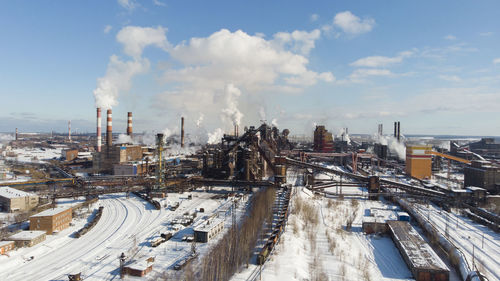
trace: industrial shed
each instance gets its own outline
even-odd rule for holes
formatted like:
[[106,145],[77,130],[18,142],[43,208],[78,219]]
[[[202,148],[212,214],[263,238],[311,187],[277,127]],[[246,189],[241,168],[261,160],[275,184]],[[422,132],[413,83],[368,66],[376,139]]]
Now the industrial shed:
[[154,259],[149,258],[151,259],[137,261],[133,261],[127,265],[126,264],[123,268],[123,273],[126,274],[133,276],[142,277],[152,271]]
[[449,281],[449,269],[438,256],[430,246],[410,224],[409,222],[403,221],[388,221],[387,223],[390,234],[394,242],[413,275],[416,281]]
[[13,235],[8,238],[9,241],[14,241],[16,247],[31,247],[39,243],[43,242],[46,238],[46,232],[44,231],[22,231],[18,233]]
[[34,215],[30,217],[30,230],[44,230],[47,234],[51,235],[53,232],[57,232],[67,228],[72,220],[72,207],[56,207],[44,211],[40,213]]
[[213,220],[207,220],[205,221],[201,224],[194,228],[194,233],[195,241],[198,242],[207,243],[211,238],[215,237],[218,233],[222,231],[224,227],[224,221],[220,219],[217,219]]

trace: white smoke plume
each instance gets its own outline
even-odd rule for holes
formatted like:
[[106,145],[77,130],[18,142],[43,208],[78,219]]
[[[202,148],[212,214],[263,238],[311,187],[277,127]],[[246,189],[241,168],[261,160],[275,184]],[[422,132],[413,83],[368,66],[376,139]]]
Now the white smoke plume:
[[200,115],[196,122],[197,129],[198,128],[200,128],[204,119],[204,114],[202,113],[200,113]]
[[266,115],[264,107],[261,106],[259,110],[259,114],[260,120],[266,120]]
[[404,141],[398,142],[397,138],[396,138],[392,136],[383,136],[385,135],[379,136],[378,134],[373,137],[382,145],[387,145],[390,150],[396,153],[399,159],[401,160],[405,160],[406,158],[406,147]]
[[131,143],[135,143],[130,136],[129,136],[125,134],[120,134],[117,139],[116,143],[120,144]]
[[241,91],[236,87],[232,84],[227,84],[225,90],[225,98],[226,108],[222,111],[225,117],[231,121],[233,126],[236,125],[240,126],[243,115],[239,109],[238,108],[238,97],[241,96]]
[[0,134],[0,142],[6,142],[14,140],[16,138],[13,135],[9,134]]
[[277,127],[278,127],[278,123],[276,118],[273,118],[271,122],[272,126]]
[[223,137],[224,133],[224,132],[221,128],[217,128],[213,133],[208,133],[208,139],[207,143],[210,144],[216,144],[220,142],[222,137]]

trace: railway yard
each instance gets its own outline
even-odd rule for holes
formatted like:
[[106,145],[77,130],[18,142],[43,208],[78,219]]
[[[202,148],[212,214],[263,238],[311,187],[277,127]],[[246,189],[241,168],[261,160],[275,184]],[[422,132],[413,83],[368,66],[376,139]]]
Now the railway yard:
[[[473,165],[497,165],[497,160],[474,159],[465,146],[455,157],[448,152],[434,152],[432,145],[406,144],[406,159],[387,154],[390,148],[380,148],[377,142],[363,146],[369,139],[348,142],[331,140],[336,150],[316,138],[325,131],[318,125],[314,143],[291,143],[287,131],[263,124],[259,127],[249,127],[241,136],[237,131],[223,136],[219,144],[197,146],[176,154],[170,151],[177,140],[157,134],[155,145],[131,144],[113,144],[109,139],[106,145],[91,153],[78,151],[92,146],[93,139],[86,136],[77,145],[54,139],[47,145],[40,145],[40,135],[35,143],[29,135],[2,145],[1,165],[5,170],[0,189],[2,213],[0,271],[5,280],[258,280],[457,280],[469,281],[500,280],[500,243],[497,184],[480,187],[464,183],[476,180],[466,171]],[[425,162],[415,162],[414,155],[424,155]]]

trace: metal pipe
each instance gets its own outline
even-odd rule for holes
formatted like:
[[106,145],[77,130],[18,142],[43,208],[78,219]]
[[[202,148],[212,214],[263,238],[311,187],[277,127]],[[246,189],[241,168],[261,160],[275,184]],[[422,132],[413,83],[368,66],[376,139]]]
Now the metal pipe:
[[183,149],[184,145],[184,140],[185,142],[184,137],[184,117],[181,117],[181,146]]
[[97,133],[96,131],[97,139],[97,152],[101,152],[102,139],[101,134],[101,108],[97,108]]
[[399,143],[400,140],[400,123],[398,120],[397,125],[397,139]]
[[112,111],[113,110],[109,109],[107,111],[107,123],[106,140],[106,144],[107,148],[110,148],[112,145]]
[[132,129],[132,112],[128,112],[127,127],[127,135],[131,137],[132,137],[133,132]]

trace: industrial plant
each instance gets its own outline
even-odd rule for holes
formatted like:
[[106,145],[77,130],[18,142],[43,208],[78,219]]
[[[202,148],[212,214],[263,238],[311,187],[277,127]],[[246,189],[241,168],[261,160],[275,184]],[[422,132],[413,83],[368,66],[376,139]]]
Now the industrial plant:
[[[0,206],[2,218],[0,269],[7,280],[92,280],[140,278],[159,280],[256,280],[266,276],[266,268],[286,257],[305,233],[308,243],[316,243],[316,235],[326,235],[326,244],[318,248],[339,263],[335,257],[343,257],[346,245],[365,257],[384,251],[384,260],[400,266],[403,273],[416,280],[498,280],[499,235],[500,145],[492,138],[467,141],[450,139],[406,137],[401,122],[394,122],[394,133],[387,135],[379,123],[377,135],[350,135],[347,127],[337,136],[322,125],[317,125],[311,133],[310,141],[295,141],[290,130],[263,123],[241,129],[237,124],[215,144],[186,143],[185,118],[179,119],[180,131],[170,136],[160,133],[154,134],[155,143],[143,144],[144,134],[133,133],[132,112],[127,112],[127,125],[123,133],[113,133],[111,108],[106,111],[106,136],[102,142],[102,109],[96,108],[96,134],[71,134],[70,123],[67,134],[24,134],[16,129],[11,141],[2,143],[2,179],[0,183]],[[383,280],[385,268],[362,259],[358,262],[362,280]]]

